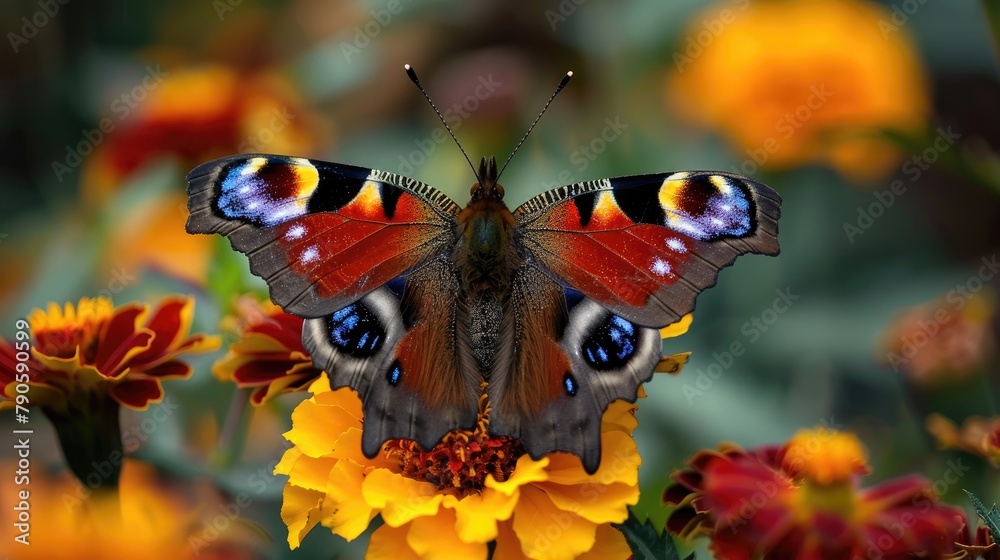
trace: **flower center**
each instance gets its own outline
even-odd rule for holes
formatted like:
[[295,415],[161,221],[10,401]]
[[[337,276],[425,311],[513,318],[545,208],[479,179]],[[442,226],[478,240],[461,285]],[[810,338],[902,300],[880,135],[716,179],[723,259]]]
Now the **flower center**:
[[55,304],[50,304],[45,312],[37,308],[27,317],[35,338],[35,348],[44,355],[61,358],[72,358],[78,349],[85,364],[90,362],[86,359],[96,353],[96,345],[102,327],[113,314],[114,308],[111,300],[105,297],[99,297],[95,299],[82,298],[76,307],[71,303],[67,303],[64,310]]
[[860,441],[852,434],[838,432],[822,428],[811,430],[800,430],[787,445],[782,462],[782,468],[793,477],[805,479],[821,485],[831,485],[849,481],[853,475],[868,473],[866,453]]
[[474,430],[455,430],[445,435],[439,443],[427,452],[415,442],[403,439],[391,440],[384,447],[387,456],[399,460],[402,468],[401,474],[406,477],[432,483],[440,490],[453,489],[461,497],[482,492],[487,475],[492,475],[498,481],[505,481],[515,469],[517,459],[526,452],[520,441],[509,436],[491,437],[488,430],[490,408],[485,393],[480,397],[477,425]]

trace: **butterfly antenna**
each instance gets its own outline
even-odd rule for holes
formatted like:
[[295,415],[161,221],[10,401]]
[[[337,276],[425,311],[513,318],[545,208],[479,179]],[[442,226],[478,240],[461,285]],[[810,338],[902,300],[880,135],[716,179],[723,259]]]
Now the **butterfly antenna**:
[[418,78],[414,70],[409,64],[405,64],[404,68],[409,78],[413,82],[423,95],[439,118],[446,129],[455,142],[466,159],[478,180],[480,179],[475,167],[469,157],[440,112],[420,83]]
[[559,92],[567,85],[573,75],[573,71],[569,71],[561,80],[552,94],[538,115],[525,134],[516,146],[500,170],[497,176],[497,181],[513,157],[524,142],[530,133],[537,124]]

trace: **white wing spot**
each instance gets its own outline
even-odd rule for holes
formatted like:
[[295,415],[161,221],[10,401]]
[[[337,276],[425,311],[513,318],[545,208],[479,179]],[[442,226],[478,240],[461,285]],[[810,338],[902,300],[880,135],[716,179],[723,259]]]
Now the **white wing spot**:
[[300,257],[300,262],[303,264],[308,264],[318,260],[319,254],[318,247],[314,245],[309,247],[304,251],[302,253]]
[[668,275],[671,271],[670,265],[665,261],[659,258],[655,258],[653,262],[651,267],[651,271],[661,277]]
[[294,240],[303,237],[306,232],[305,227],[301,225],[293,225],[287,232],[285,236],[285,240]]
[[687,253],[687,248],[681,240],[677,238],[668,238],[666,241],[667,246],[672,250],[679,253]]

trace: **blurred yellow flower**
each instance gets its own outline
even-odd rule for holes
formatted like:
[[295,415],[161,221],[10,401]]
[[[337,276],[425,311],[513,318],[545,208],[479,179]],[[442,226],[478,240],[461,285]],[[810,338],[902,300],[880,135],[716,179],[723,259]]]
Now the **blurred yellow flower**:
[[[184,502],[160,484],[155,470],[141,463],[127,461],[122,474],[120,492],[90,492],[71,477],[46,475],[44,470],[32,471],[30,486],[18,486],[13,477],[4,477],[0,484],[0,496],[4,496],[0,517],[0,554],[8,553],[20,560],[57,560],[68,559],[111,560],[140,557],[146,560],[183,560],[187,559],[246,560],[263,556],[253,551],[256,532],[236,519],[228,521],[226,529],[213,532],[206,539],[203,529],[213,520],[205,518],[219,510]],[[28,546],[13,540],[23,531],[17,526],[23,509],[17,510],[20,491],[28,491]],[[14,472],[15,468],[5,464],[5,472]]]
[[910,134],[922,131],[929,105],[925,74],[913,46],[901,29],[889,30],[892,14],[878,5],[864,0],[736,0],[717,4],[695,17],[673,55],[675,66],[666,83],[668,101],[677,112],[699,124],[719,130],[748,157],[735,170],[749,176],[761,168],[778,170],[809,163],[827,163],[851,178],[866,180],[878,179],[900,161],[901,153],[879,132],[885,129]]
[[[274,472],[289,476],[283,493],[282,517],[288,527],[288,544],[296,549],[307,533],[320,523],[350,541],[363,533],[377,514],[385,523],[372,534],[366,558],[391,560],[411,558],[488,558],[491,543],[495,543],[491,559],[624,559],[632,555],[623,535],[611,526],[628,518],[628,507],[639,501],[638,468],[641,461],[632,433],[636,426],[635,405],[615,400],[604,413],[602,424],[602,460],[595,474],[587,475],[578,457],[564,453],[551,453],[536,461],[526,454],[520,442],[508,436],[492,437],[488,431],[490,408],[485,395],[481,396],[479,420],[474,430],[453,430],[428,452],[409,440],[393,440],[385,444],[382,455],[370,460],[360,452],[363,423],[362,404],[356,393],[347,387],[332,391],[325,373],[310,388],[313,396],[299,405],[292,414],[293,427],[285,436],[295,446],[286,452]],[[677,373],[687,360],[686,354],[665,357],[657,371]],[[678,326],[664,330],[664,336],[680,335],[691,321],[687,316]]]

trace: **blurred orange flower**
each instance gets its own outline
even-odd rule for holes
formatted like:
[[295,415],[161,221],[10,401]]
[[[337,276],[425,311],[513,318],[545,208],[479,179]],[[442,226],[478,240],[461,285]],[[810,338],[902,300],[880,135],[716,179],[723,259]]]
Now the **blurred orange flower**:
[[696,16],[673,56],[675,67],[666,81],[668,101],[680,114],[704,126],[718,129],[748,157],[737,171],[750,175],[760,168],[779,170],[802,164],[827,163],[851,178],[876,180],[898,163],[901,153],[879,133],[885,129],[911,134],[922,131],[929,106],[925,75],[913,46],[902,30],[889,31],[884,25],[891,22],[892,14],[876,4],[862,0],[769,0],[722,2]]
[[[319,140],[318,119],[309,114],[291,85],[275,73],[265,72],[242,73],[222,64],[151,70],[139,93],[135,90],[116,106],[115,114],[104,119],[110,128],[92,154],[83,161],[81,192],[84,202],[93,208],[105,204],[130,176],[147,164],[163,159],[177,161],[185,170],[215,158],[236,153],[264,152],[290,154],[310,154]],[[201,236],[190,236],[185,233],[186,197],[182,192],[173,191],[151,200],[141,201],[115,217],[114,226],[105,250],[111,268],[151,266],[174,277],[196,282],[203,281],[210,260],[212,239]]]
[[938,414],[931,414],[926,421],[926,428],[935,438],[942,449],[960,449],[988,460],[995,466],[1000,467],[1000,416],[989,419],[977,416],[966,419],[960,428],[956,426],[954,422]]
[[212,371],[220,381],[234,381],[239,388],[256,388],[251,397],[252,404],[259,405],[285,392],[304,390],[323,373],[312,365],[312,360],[301,342],[303,319],[287,313],[267,299],[262,304],[248,295],[238,299],[236,304],[237,316],[225,319],[223,329],[234,332],[241,338],[230,346],[229,351],[213,365]]
[[995,303],[993,295],[985,292],[963,293],[955,291],[940,299],[907,309],[885,329],[881,345],[885,361],[896,372],[903,371],[909,380],[924,388],[935,388],[968,380],[981,373],[982,367],[995,352],[996,340],[991,324],[995,313]]
[[676,483],[665,490],[664,501],[678,507],[668,517],[667,528],[684,536],[708,536],[715,556],[724,560],[749,560],[753,558],[809,558],[819,560],[840,560],[846,558],[879,558],[885,560],[900,560],[916,557],[941,559],[956,550],[955,543],[964,531],[965,517],[962,511],[939,503],[930,482],[919,476],[902,477],[867,489],[859,488],[859,477],[869,472],[862,444],[851,434],[819,428],[801,432],[782,447],[765,447],[748,451],[731,444],[722,444],[717,451],[700,451],[688,461],[689,468],[671,474]]
[[[109,298],[82,298],[76,306],[69,302],[63,308],[51,302],[46,310],[35,309],[28,317],[33,343],[28,386],[30,402],[51,412],[66,413],[76,400],[84,403],[109,397],[130,409],[145,410],[151,402],[158,402],[163,398],[162,379],[187,378],[191,373],[191,367],[178,359],[181,354],[216,350],[220,344],[219,338],[202,334],[189,335],[193,314],[194,301],[192,297],[173,296],[164,299],[151,313],[147,304],[131,303],[115,308]],[[14,347],[0,339],[0,408],[12,408],[17,371]]]
[[65,559],[114,560],[139,557],[150,560],[181,560],[186,559],[245,560],[264,557],[254,550],[260,542],[255,531],[239,519],[227,520],[226,529],[210,533],[215,538],[205,538],[203,528],[209,525],[208,515],[219,511],[184,502],[160,484],[156,472],[142,463],[127,461],[122,476],[120,493],[89,491],[70,477],[46,475],[44,470],[32,471],[29,492],[29,533],[27,547],[14,541],[19,534],[19,511],[15,509],[24,486],[15,486],[14,477],[4,477],[0,484],[0,496],[4,496],[0,517],[0,554],[9,553],[20,560],[58,560]]

